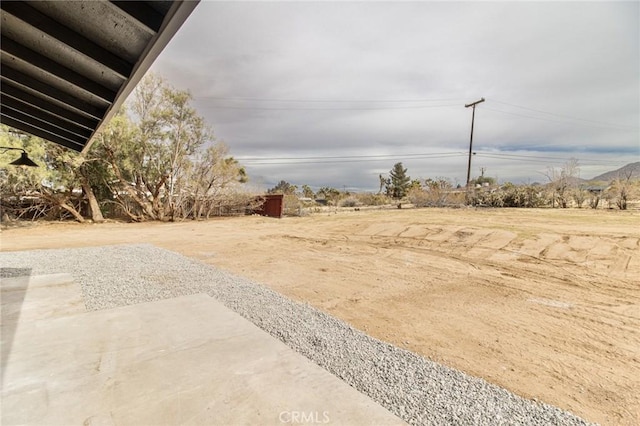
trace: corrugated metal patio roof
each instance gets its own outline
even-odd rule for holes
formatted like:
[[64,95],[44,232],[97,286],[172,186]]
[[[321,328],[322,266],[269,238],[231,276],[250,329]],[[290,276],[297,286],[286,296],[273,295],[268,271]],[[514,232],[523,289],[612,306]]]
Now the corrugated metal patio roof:
[[87,150],[92,137],[114,114],[159,54],[197,5],[199,1],[121,1],[85,0],[81,1],[1,1],[1,48],[0,122],[17,129],[78,151]]

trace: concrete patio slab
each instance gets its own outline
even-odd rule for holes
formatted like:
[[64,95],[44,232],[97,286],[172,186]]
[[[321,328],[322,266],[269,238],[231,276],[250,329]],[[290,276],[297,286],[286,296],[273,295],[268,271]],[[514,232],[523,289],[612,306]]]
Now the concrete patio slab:
[[[82,313],[70,311],[65,316],[28,314],[19,316],[16,324],[2,323],[3,338],[10,327],[14,327],[10,355],[3,366],[2,409],[2,424],[63,425],[155,425],[254,424],[267,425],[290,424],[405,424],[401,420],[373,401],[207,295],[200,294],[107,310]],[[27,292],[21,308],[29,313],[32,300],[43,311],[48,310]]]
[[2,278],[0,287],[1,295],[2,324],[15,323],[20,318],[24,321],[30,321],[57,317],[86,312],[85,306],[82,296],[80,285],[75,282],[70,274],[60,273],[56,274],[29,276],[21,276],[9,278]]

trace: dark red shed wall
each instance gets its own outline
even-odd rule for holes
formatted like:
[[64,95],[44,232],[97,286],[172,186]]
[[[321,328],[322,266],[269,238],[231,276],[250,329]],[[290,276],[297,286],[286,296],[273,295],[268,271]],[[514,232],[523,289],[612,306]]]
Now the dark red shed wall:
[[284,194],[271,194],[263,196],[264,202],[261,208],[255,211],[260,215],[278,218],[280,218],[283,216],[284,206]]

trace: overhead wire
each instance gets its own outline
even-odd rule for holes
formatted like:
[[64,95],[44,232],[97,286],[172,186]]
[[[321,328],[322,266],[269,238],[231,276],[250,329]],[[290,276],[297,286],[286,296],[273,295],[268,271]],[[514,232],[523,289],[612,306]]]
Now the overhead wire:
[[[477,151],[478,154],[489,155],[494,155],[503,157],[516,158],[533,159],[556,160],[561,160],[566,161],[572,157],[560,156],[545,156],[522,154],[514,154],[502,152],[486,151]],[[590,160],[588,161],[608,163],[617,162],[613,160],[607,160],[587,158]],[[573,153],[570,155],[574,156],[579,153]]]
[[[214,109],[279,111],[340,110],[409,110],[459,107],[465,100],[461,98],[414,99],[322,99],[235,97],[198,96],[193,99],[204,105],[200,107]],[[448,152],[448,153],[372,155],[322,156],[304,157],[246,157],[237,159],[251,165],[281,165],[368,162],[395,159],[411,159],[444,158],[468,154],[462,152]],[[494,99],[489,99],[488,105],[482,109],[502,114],[562,124],[579,125],[590,127],[606,127],[621,130],[633,130],[637,127],[576,117],[529,107]],[[535,163],[559,163],[567,161],[569,157],[559,157],[513,154],[498,152],[477,152],[477,154],[485,158]],[[582,157],[583,161],[605,164],[621,164],[614,160],[591,159]],[[207,101],[239,103],[235,105],[211,105]],[[492,102],[515,110],[491,107]],[[264,103],[277,104],[270,105]]]
[[462,152],[453,152],[450,153],[414,155],[410,156],[402,155],[376,156],[347,156],[341,157],[337,156],[325,157],[301,157],[285,159],[286,158],[256,158],[249,160],[236,158],[244,164],[251,165],[283,165],[306,164],[352,163],[369,162],[375,162],[402,159],[433,159],[446,158],[467,155]]
[[355,106],[349,107],[340,107],[336,106],[328,107],[300,107],[296,106],[286,107],[237,106],[219,105],[211,105],[199,106],[199,108],[206,109],[219,109],[242,110],[258,110],[287,111],[323,110],[331,111],[332,110],[399,110],[420,109],[441,108],[458,107],[460,104],[442,104],[440,105],[421,105],[385,107],[384,106],[376,107]]
[[278,160],[300,160],[323,159],[337,159],[360,158],[369,158],[382,157],[386,158],[397,157],[431,156],[447,155],[463,153],[464,152],[454,152],[426,153],[396,154],[388,154],[366,155],[354,155],[332,156],[315,156],[293,157],[237,157],[238,160],[261,160],[265,159]]
[[[397,154],[361,155],[327,156],[283,157],[235,157],[244,164],[256,166],[263,165],[284,165],[307,164],[351,163],[384,161],[401,159],[404,160],[414,160],[437,159],[448,158],[462,156],[468,156],[466,152],[454,152]],[[506,153],[490,151],[477,151],[473,154],[478,157],[529,163],[559,164],[564,163],[576,157],[575,153],[569,156],[548,156]],[[579,161],[584,165],[599,163],[602,165],[618,165],[625,162],[622,160],[606,160],[587,157],[579,157]]]
[[550,112],[541,110],[518,105],[494,99],[491,99],[491,101],[496,103],[516,108],[539,113],[552,116],[573,120],[596,124],[609,126],[614,127],[626,128],[631,129],[636,129],[640,128],[639,126],[634,126],[611,123],[588,119],[581,118],[567,115]]
[[560,124],[580,125],[595,128],[607,127],[619,130],[635,130],[631,127],[626,127],[607,123],[591,124],[579,122],[570,121],[562,120],[557,120],[545,117],[541,117],[530,115],[512,112],[505,111],[489,107],[483,107],[483,110],[491,111],[509,115],[516,116],[538,120],[551,122],[562,123]]
[[404,103],[409,102],[413,103],[436,102],[464,101],[464,98],[449,98],[427,99],[299,99],[267,98],[245,97],[227,97],[205,96],[197,96],[193,99],[212,100],[248,101],[269,102],[281,102],[304,103],[374,103]]
[[[363,110],[411,110],[458,107],[465,100],[461,98],[407,99],[317,99],[283,98],[237,97],[205,96],[195,96],[193,101],[200,102],[200,108],[207,109],[239,110],[274,111],[302,111]],[[484,106],[483,109],[497,113],[544,121],[593,127],[606,127],[621,130],[637,130],[638,126],[625,125],[583,118],[546,111],[490,98],[488,104],[494,103],[509,107],[545,115],[542,116],[516,112]],[[240,105],[224,105],[216,104],[212,105],[206,101],[240,102]],[[265,103],[277,103],[286,105],[245,105],[250,102]],[[305,106],[299,104],[337,104],[324,106]],[[384,106],[366,105],[361,104],[384,104]],[[448,102],[439,104],[429,104],[434,102]],[[349,106],[342,106],[347,103],[356,104]]]
[[582,165],[586,165],[594,163],[600,163],[600,165],[617,165],[624,164],[625,160],[608,160],[596,159],[588,157],[579,157],[574,154],[569,157],[556,157],[548,156],[526,155],[511,154],[495,152],[487,152],[477,151],[476,156],[484,158],[490,158],[502,160],[537,163],[565,163],[575,157]]
[[567,161],[559,159],[551,160],[528,159],[512,158],[507,158],[500,156],[488,154],[479,154],[480,157],[485,158],[489,158],[501,160],[517,161],[521,162],[534,163],[542,163],[547,164],[551,163],[556,164],[561,164]]
[[[310,99],[239,97],[195,96],[194,101],[199,102],[202,108],[209,109],[261,110],[299,110],[303,111],[308,110],[394,110],[457,107],[464,99],[456,98],[416,99]],[[211,105],[206,101],[223,102],[231,102],[242,103],[239,105],[224,105],[217,104]],[[285,104],[283,105],[245,105],[251,102]],[[303,106],[299,104],[339,104],[324,106]],[[385,106],[377,106],[372,104],[385,104]],[[347,103],[355,105],[343,106]],[[388,105],[390,104],[401,104],[399,105]]]

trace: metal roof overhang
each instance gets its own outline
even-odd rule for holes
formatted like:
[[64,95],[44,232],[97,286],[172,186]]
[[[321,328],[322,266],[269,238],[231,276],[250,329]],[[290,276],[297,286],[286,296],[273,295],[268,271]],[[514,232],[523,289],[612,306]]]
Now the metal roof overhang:
[[1,47],[0,122],[19,130],[78,151],[89,149],[93,136],[109,121],[173,36],[198,4],[199,0],[181,1],[123,1],[85,0],[81,1],[1,1]]

